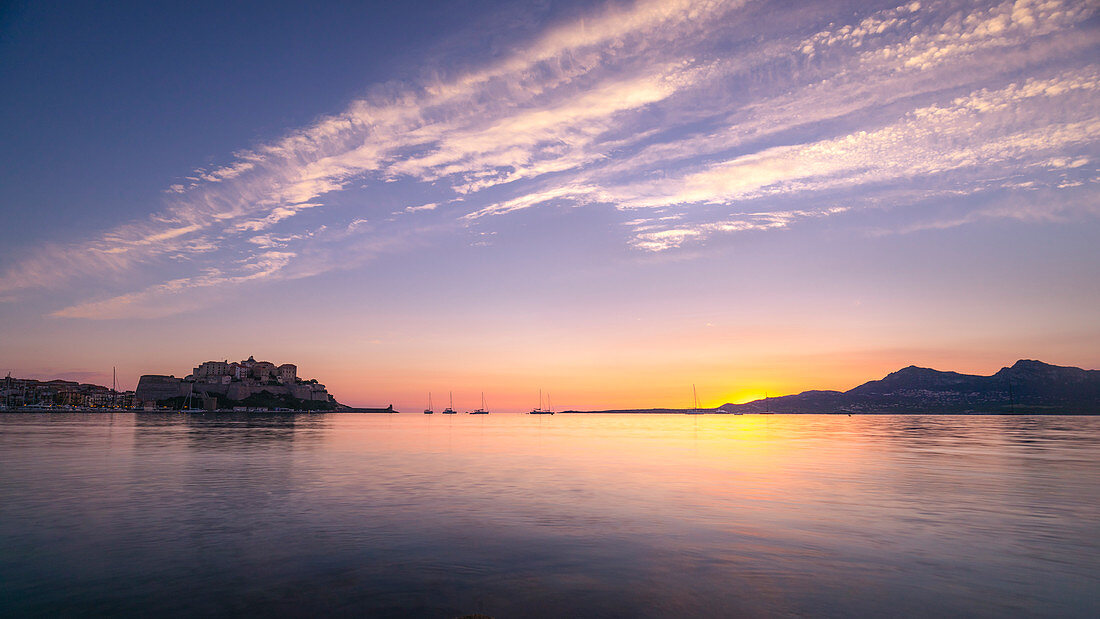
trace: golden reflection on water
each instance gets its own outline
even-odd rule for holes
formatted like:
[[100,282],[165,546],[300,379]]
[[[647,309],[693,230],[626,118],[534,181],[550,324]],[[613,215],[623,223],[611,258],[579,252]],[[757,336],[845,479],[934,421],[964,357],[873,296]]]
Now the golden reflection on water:
[[[663,616],[930,614],[1046,614],[1096,617],[1100,546],[1100,418],[1070,417],[771,415],[263,415],[0,415],[0,499],[0,544],[10,550],[0,564],[0,599],[23,600],[16,608],[32,615],[91,607],[108,614],[143,614],[153,609],[112,593],[111,582],[140,580],[142,595],[193,613],[217,613],[223,600],[247,597],[252,608],[277,612],[322,610],[396,616],[455,616],[472,610],[502,616]],[[141,580],[143,574],[182,574],[209,593],[196,599],[176,578]],[[286,599],[287,586],[303,597],[298,608]]]
[[[382,450],[394,456],[392,466],[423,480],[445,475],[449,490],[472,504],[490,505],[498,524],[507,525],[510,505],[535,503],[562,517],[577,512],[594,514],[627,526],[660,518],[736,530],[761,537],[783,534],[801,539],[888,535],[900,528],[899,540],[926,526],[936,526],[936,517],[951,518],[953,526],[991,531],[1006,512],[1040,512],[1053,501],[1080,506],[1078,491],[1097,496],[1095,466],[1053,487],[1036,480],[1033,469],[1044,441],[1055,440],[1064,457],[1097,443],[1093,428],[1059,431],[1057,420],[989,417],[721,415],[558,415],[551,417],[496,415],[490,417],[332,418],[332,431],[325,434],[329,446],[349,453]],[[986,516],[988,525],[970,519],[976,515]],[[515,490],[504,497],[501,487]],[[510,514],[521,522],[525,513]]]

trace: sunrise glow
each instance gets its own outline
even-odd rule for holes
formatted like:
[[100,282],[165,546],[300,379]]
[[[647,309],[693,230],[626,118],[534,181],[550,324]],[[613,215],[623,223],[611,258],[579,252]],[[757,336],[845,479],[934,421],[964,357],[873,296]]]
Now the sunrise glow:
[[[3,74],[10,128],[0,197],[10,218],[0,232],[0,368],[20,376],[109,382],[112,367],[129,390],[142,374],[186,375],[201,360],[292,360],[304,375],[321,379],[342,403],[418,409],[430,392],[461,394],[462,406],[476,406],[482,392],[501,410],[523,411],[546,389],[561,408],[691,407],[691,384],[706,407],[810,389],[846,389],[910,364],[989,374],[1023,356],[1083,367],[1098,366],[1097,207],[1100,118],[1095,2],[813,2],[787,12],[767,2],[650,1],[480,8],[464,16],[426,8],[411,40],[358,12],[324,24],[370,28],[370,35],[346,31],[329,47],[290,50],[277,43],[322,17],[288,14],[277,38],[257,28],[242,7],[218,13],[239,35],[215,39],[201,72],[189,65],[186,30],[163,33],[159,51],[146,51],[148,32],[135,25],[79,54],[47,50]],[[64,18],[30,6],[27,19],[62,30]],[[110,73],[89,62],[97,53],[118,55]],[[73,80],[39,78],[77,62]],[[250,90],[250,72],[282,78]],[[64,148],[39,148],[46,125]]]

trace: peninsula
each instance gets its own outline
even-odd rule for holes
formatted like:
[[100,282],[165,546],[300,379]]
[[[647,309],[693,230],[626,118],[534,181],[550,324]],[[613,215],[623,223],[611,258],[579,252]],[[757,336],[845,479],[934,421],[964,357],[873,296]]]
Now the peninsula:
[[728,403],[712,409],[648,409],[589,411],[562,411],[566,413],[711,413],[724,414],[755,413],[819,413],[1026,414],[1100,414],[1100,371],[1053,365],[1033,360],[1020,360],[990,376],[971,375],[912,366],[894,372],[879,380],[872,380],[847,391],[814,390],[786,396],[767,398],[741,404]]
[[144,375],[140,377],[134,397],[146,410],[158,408],[198,408],[208,410],[333,410],[343,408],[317,379],[302,379],[297,376],[297,365],[286,363],[277,366],[269,361],[256,361],[252,355],[240,362],[218,361],[207,361],[194,368],[190,375],[180,378],[170,375]]
[[384,408],[352,407],[340,404],[317,379],[302,379],[297,376],[297,366],[289,363],[278,365],[251,357],[240,362],[206,361],[194,368],[191,374],[181,378],[172,375],[142,374],[134,391],[120,391],[116,384],[111,387],[58,379],[45,381],[7,376],[0,382],[0,411],[31,412],[105,412],[150,411],[284,412],[327,411],[370,413],[395,413],[392,404]]

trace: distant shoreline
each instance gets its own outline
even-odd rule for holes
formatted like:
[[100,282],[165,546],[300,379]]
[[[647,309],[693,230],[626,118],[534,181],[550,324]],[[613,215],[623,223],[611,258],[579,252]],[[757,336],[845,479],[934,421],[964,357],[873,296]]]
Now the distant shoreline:
[[[754,412],[729,412],[718,409],[709,409],[695,412],[691,409],[611,409],[588,411],[569,410],[555,412],[562,415],[649,415],[720,416],[825,415],[842,416],[991,416],[1100,416],[1100,413],[1022,410],[1013,412],[981,411],[880,411]],[[337,414],[403,414],[398,410],[375,408],[350,408],[334,410],[285,410],[273,411],[193,410],[159,409],[155,410],[87,408],[82,409],[42,408],[18,408],[0,409],[0,413],[39,414],[178,414],[257,415],[296,415],[305,414],[314,415]],[[521,416],[527,413],[499,412],[495,415]]]
[[147,410],[143,409],[78,408],[46,407],[13,407],[11,408],[0,408],[0,413],[49,413],[53,414],[72,413],[96,413],[105,414],[112,413],[151,414],[184,413],[191,414],[292,414],[318,414],[341,413],[379,414],[395,414],[400,412],[385,408],[348,408],[328,410],[321,409],[309,410],[256,410],[244,411],[240,410],[164,409]]
[[757,411],[731,412],[717,409],[695,412],[691,409],[614,409],[612,410],[586,411],[561,411],[556,414],[573,414],[577,415],[596,414],[677,415],[693,416],[698,415],[716,415],[731,416],[750,415],[754,416],[787,415],[839,415],[843,416],[866,415],[874,416],[891,415],[927,415],[950,416],[1099,416],[1098,412],[1072,412],[1021,410],[1015,412],[999,411],[893,411],[889,410],[877,411],[809,411],[787,412],[767,412]]

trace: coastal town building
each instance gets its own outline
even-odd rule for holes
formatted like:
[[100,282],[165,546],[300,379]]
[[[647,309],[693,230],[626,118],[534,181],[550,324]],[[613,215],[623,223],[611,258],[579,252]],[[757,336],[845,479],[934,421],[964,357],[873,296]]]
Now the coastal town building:
[[27,407],[96,408],[132,408],[135,402],[135,391],[118,391],[104,386],[57,379],[46,381],[32,379],[14,378],[9,375],[0,381],[0,407],[7,409]]
[[284,384],[292,384],[296,382],[297,378],[297,367],[293,364],[283,364],[278,367],[278,381]]
[[[187,401],[189,407],[215,409],[222,405],[236,409],[241,402],[268,401],[275,410],[289,408],[331,409],[339,406],[324,385],[315,379],[303,379],[298,376],[296,364],[286,363],[279,365],[266,361],[258,361],[252,356],[243,361],[214,360],[204,362],[193,368],[192,373],[182,378],[171,375],[142,375],[135,391],[121,391],[103,386],[59,379],[44,381],[9,376],[0,380],[0,410],[31,408],[94,409],[140,409],[151,410],[165,406],[181,406],[181,401]],[[248,403],[247,410],[265,408]]]
[[226,361],[207,361],[194,368],[192,376],[197,379],[202,378],[226,376],[231,376],[231,365]]

